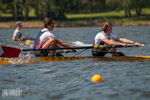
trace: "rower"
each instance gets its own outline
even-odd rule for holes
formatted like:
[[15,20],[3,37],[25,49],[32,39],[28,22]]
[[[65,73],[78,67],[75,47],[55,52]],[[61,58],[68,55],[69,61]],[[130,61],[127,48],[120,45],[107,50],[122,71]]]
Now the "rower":
[[[63,41],[62,41],[58,39],[53,35],[51,31],[54,29],[54,20],[50,18],[45,18],[44,21],[44,28],[40,30],[40,31],[37,36],[34,44],[33,49],[39,49],[54,48],[59,48],[68,47],[72,48],[72,46]],[[55,53],[55,50],[43,51],[43,49],[40,53],[42,52],[43,54],[44,52],[44,56],[48,55],[52,57],[54,57]],[[77,52],[77,51],[76,49],[72,49],[73,52]],[[65,49],[66,50],[62,50],[65,52],[69,51]]]
[[[110,32],[112,32],[112,27],[111,23],[107,22],[103,22],[105,23],[102,23],[101,28],[101,32],[97,33],[94,40],[94,44],[92,45],[103,45],[107,46],[111,45],[109,46],[114,45],[121,45],[125,47],[127,47],[127,43],[129,44],[133,44],[138,46],[139,48],[141,45],[141,44],[137,42],[123,38],[120,38]],[[118,55],[114,52],[116,52],[116,48],[109,48],[97,49],[93,48],[92,53],[93,56],[105,56],[109,51],[112,52],[112,56],[116,56]],[[120,42],[115,42],[118,41]]]
[[29,40],[23,36],[22,35],[21,31],[20,31],[23,26],[23,23],[21,21],[17,21],[19,22],[16,22],[16,28],[13,35],[12,40],[15,41],[26,41],[28,43],[34,43],[34,41]]

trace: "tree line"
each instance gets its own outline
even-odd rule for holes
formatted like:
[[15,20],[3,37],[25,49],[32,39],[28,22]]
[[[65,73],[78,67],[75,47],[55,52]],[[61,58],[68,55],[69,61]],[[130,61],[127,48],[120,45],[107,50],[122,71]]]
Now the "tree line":
[[24,20],[29,20],[29,12],[33,12],[35,18],[41,20],[39,19],[43,19],[45,17],[50,17],[54,19],[64,19],[66,18],[65,14],[68,13],[74,13],[72,14],[79,13],[98,13],[113,10],[124,10],[125,14],[125,17],[129,17],[132,16],[131,11],[131,10],[135,10],[136,14],[136,16],[141,16],[142,14],[142,9],[145,8],[150,8],[150,0],[0,0],[0,21],[3,16],[2,15],[3,13],[7,14],[11,14],[13,20],[23,19]]

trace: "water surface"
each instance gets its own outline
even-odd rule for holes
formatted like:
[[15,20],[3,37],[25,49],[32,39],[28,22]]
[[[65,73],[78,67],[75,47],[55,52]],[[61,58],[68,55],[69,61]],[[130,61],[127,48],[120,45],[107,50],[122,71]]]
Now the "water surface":
[[[149,100],[150,96],[150,62],[141,62],[119,61],[101,61],[97,59],[85,59],[83,60],[77,60],[65,62],[56,62],[40,63],[20,64],[4,65],[0,65],[0,99],[3,100]],[[83,27],[69,28],[55,28],[54,32],[55,36],[68,43],[78,41],[85,43],[91,44],[96,34],[100,31],[100,27]],[[150,43],[150,34],[149,32],[150,26],[130,26],[126,27],[113,27],[113,33],[120,37],[122,37],[145,43]],[[117,50],[131,56],[140,55],[150,56],[150,51],[149,53],[150,48],[149,46],[145,46],[140,48],[121,48]],[[0,29],[0,41],[12,42],[11,39],[14,29]],[[14,89],[18,89],[22,90],[22,96],[16,97],[4,97],[1,95],[3,90],[9,90]],[[40,29],[38,28],[34,28],[32,29],[22,29],[22,33],[27,36],[34,38]],[[91,77],[96,74],[101,74],[103,81],[99,83],[94,83],[90,82]],[[91,50],[88,50],[80,54],[82,56],[86,56],[91,55]],[[73,55],[72,53],[68,55]]]

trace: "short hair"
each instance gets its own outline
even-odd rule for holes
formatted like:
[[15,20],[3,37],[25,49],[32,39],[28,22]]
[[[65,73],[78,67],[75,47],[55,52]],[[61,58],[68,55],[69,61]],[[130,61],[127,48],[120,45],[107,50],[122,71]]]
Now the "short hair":
[[44,22],[44,27],[47,28],[47,25],[50,25],[54,23],[54,20],[50,18],[45,18],[43,24]]
[[107,32],[109,26],[111,26],[113,25],[109,22],[105,22],[103,23],[102,23],[101,27],[101,31]]

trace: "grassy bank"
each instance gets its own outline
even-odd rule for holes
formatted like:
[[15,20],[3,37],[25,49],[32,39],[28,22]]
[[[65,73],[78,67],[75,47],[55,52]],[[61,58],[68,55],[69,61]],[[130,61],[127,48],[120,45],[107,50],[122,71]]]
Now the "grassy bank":
[[[66,14],[67,19],[65,20],[55,20],[55,23],[56,27],[67,27],[84,26],[99,26],[102,22],[107,21],[111,22],[114,25],[124,26],[129,25],[150,25],[150,16],[149,11],[150,13],[149,9],[145,9],[141,12],[146,15],[140,16],[137,17],[136,14],[134,10],[131,11],[132,17],[124,17],[125,15],[124,16],[124,11],[113,11],[97,13],[87,14]],[[32,20],[28,21],[23,21],[24,25],[24,27],[32,28],[33,27],[43,27],[43,25],[42,21],[36,20]],[[15,27],[15,22],[17,21],[1,21],[0,24],[0,28],[10,28]]]
[[125,17],[125,14],[123,10],[119,11],[115,11],[103,12],[99,13],[85,14],[69,14],[65,15],[67,16],[67,19],[74,21],[77,23],[77,22],[79,23],[81,21],[85,21],[83,20],[87,21],[87,25],[98,25],[105,21],[109,21],[110,22],[114,25],[124,25],[122,26],[131,25],[150,25],[150,9],[143,9],[143,16],[136,16],[136,14],[135,10],[131,10],[132,17]]

